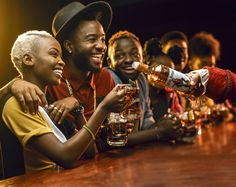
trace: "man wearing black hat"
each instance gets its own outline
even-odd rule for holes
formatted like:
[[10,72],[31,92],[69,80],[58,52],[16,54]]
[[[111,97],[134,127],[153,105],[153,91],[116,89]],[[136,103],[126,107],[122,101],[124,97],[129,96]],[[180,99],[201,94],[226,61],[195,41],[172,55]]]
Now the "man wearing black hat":
[[[63,51],[63,58],[66,64],[63,73],[63,77],[59,86],[49,87],[48,92],[53,103],[49,105],[48,110],[50,116],[53,121],[61,124],[65,116],[71,121],[75,123],[79,120],[83,120],[83,112],[87,120],[89,119],[93,113],[98,103],[111,91],[115,84],[107,70],[102,67],[103,58],[106,50],[105,37],[105,31],[107,31],[110,25],[112,18],[112,11],[110,6],[108,3],[101,1],[97,1],[86,6],[78,2],[72,2],[58,11],[53,20],[52,25],[52,31],[55,37],[61,44]],[[8,89],[21,101],[23,109],[28,109],[33,113],[37,112],[39,102],[46,103],[43,94],[38,89],[38,88],[22,80],[17,80]],[[28,92],[25,90],[31,90]]]
[[[104,30],[106,31],[110,25],[112,13],[111,7],[106,3],[102,1],[98,1],[85,6],[78,2],[73,2],[60,10],[53,19],[52,30],[54,35],[61,43],[63,50],[63,58],[66,63],[66,67],[63,73],[63,81],[60,86],[48,89],[50,94],[55,100],[64,99],[56,102],[53,105],[63,112],[68,113],[68,109],[62,107],[64,105],[70,108],[69,111],[77,107],[82,108],[78,103],[83,105],[86,119],[89,119],[95,109],[98,102],[114,87],[114,83],[108,72],[102,68],[102,61],[106,51],[105,36]],[[76,101],[72,102],[75,97]],[[70,118],[74,121],[74,117]],[[54,119],[57,119],[57,115]]]

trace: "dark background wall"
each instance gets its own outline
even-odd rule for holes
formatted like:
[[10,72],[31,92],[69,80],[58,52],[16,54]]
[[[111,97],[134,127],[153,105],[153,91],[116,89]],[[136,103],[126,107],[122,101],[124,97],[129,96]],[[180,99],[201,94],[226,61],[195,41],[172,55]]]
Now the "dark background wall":
[[[107,34],[107,39],[115,32],[122,30],[128,30],[136,34],[140,39],[142,43],[151,37],[160,37],[166,32],[172,30],[180,30],[190,37],[195,33],[203,30],[212,33],[221,43],[221,58],[218,64],[219,67],[226,68],[236,72],[236,62],[235,58],[236,50],[236,1],[232,0],[200,0],[196,1],[192,0],[107,0],[111,5],[113,9],[113,22]],[[9,53],[12,45],[18,34],[33,29],[51,31],[51,22],[56,11],[72,0],[1,0],[0,3],[0,86],[2,86],[18,74],[11,64]],[[90,0],[79,1],[86,4],[94,1]]]

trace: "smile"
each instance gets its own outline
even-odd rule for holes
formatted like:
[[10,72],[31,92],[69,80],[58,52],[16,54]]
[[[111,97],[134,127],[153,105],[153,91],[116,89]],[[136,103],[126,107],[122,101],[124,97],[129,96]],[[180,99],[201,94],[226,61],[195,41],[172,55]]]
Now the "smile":
[[60,69],[56,69],[52,71],[61,78],[62,78],[62,72],[64,72]]
[[94,54],[90,56],[93,57],[91,58],[98,60],[102,60],[103,56],[103,54]]

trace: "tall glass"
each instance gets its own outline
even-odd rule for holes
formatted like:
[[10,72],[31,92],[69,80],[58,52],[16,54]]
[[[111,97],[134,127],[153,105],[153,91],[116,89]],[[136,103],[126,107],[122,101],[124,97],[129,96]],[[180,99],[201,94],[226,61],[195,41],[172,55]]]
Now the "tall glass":
[[117,89],[126,89],[127,93],[125,98],[126,100],[127,106],[125,110],[119,113],[113,113],[113,112],[108,115],[107,136],[107,143],[111,146],[123,146],[127,143],[127,139],[128,135],[132,132],[134,128],[138,128],[140,116],[139,95],[139,88],[130,84],[119,84]]
[[110,113],[108,117],[108,121],[107,136],[107,143],[111,146],[125,146],[125,145],[127,142],[127,137],[128,133],[126,125],[127,123],[127,117],[125,116],[121,113]]

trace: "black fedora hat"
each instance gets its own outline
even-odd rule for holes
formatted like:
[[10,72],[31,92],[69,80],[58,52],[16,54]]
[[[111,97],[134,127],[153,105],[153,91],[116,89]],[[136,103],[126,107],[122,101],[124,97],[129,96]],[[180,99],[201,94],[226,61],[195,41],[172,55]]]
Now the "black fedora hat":
[[99,20],[103,27],[105,32],[107,31],[111,23],[112,17],[112,10],[110,6],[107,2],[102,1],[98,1],[85,5],[79,2],[76,2],[76,1],[69,4],[58,11],[55,16],[52,23],[52,30],[53,34],[56,38],[60,40],[64,35],[67,32],[71,29],[74,29],[70,27],[80,20],[87,17],[92,17]]

